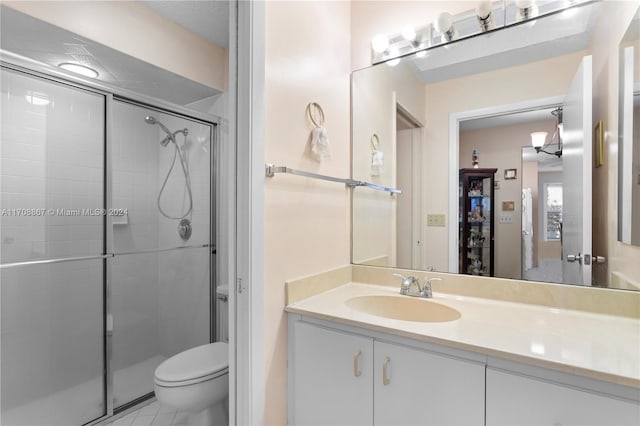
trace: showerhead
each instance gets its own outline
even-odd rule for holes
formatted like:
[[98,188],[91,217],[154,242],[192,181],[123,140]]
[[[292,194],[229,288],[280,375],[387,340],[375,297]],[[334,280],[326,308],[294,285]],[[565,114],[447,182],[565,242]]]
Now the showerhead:
[[154,117],[152,116],[146,116],[144,120],[147,124],[153,125],[157,124],[167,135],[160,143],[163,147],[166,147],[170,141],[173,141],[175,144],[175,140],[173,135],[169,129]]

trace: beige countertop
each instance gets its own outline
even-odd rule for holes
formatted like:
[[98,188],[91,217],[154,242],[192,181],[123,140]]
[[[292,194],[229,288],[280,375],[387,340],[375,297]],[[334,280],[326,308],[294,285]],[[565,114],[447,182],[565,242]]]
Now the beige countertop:
[[462,316],[455,321],[435,323],[403,321],[367,314],[349,307],[345,302],[351,298],[366,295],[385,295],[406,298],[398,293],[398,288],[354,282],[348,283],[287,305],[285,311],[401,336],[547,368],[619,384],[640,388],[640,320],[632,318],[540,306],[434,292],[433,301],[457,309]]

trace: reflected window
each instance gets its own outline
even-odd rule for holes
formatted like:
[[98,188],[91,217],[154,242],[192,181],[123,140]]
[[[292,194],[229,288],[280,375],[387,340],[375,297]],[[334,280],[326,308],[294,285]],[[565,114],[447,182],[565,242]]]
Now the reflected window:
[[545,183],[544,198],[544,203],[545,209],[544,213],[545,225],[545,240],[550,241],[561,240],[562,208],[563,196],[561,183]]

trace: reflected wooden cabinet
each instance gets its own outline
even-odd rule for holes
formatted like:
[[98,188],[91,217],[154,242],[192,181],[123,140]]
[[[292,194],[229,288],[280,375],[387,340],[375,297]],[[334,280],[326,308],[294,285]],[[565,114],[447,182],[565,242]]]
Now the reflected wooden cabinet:
[[496,169],[472,169],[459,169],[459,273],[472,275],[489,276],[494,276],[494,184]]

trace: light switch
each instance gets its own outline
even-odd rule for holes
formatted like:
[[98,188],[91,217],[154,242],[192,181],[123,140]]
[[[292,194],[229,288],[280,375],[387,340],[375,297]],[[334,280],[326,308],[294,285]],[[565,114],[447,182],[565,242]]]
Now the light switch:
[[509,224],[513,223],[513,216],[508,214],[502,214],[501,216],[500,214],[499,222],[502,224]]
[[427,214],[427,226],[433,226],[442,227],[446,226],[446,215],[444,214]]

